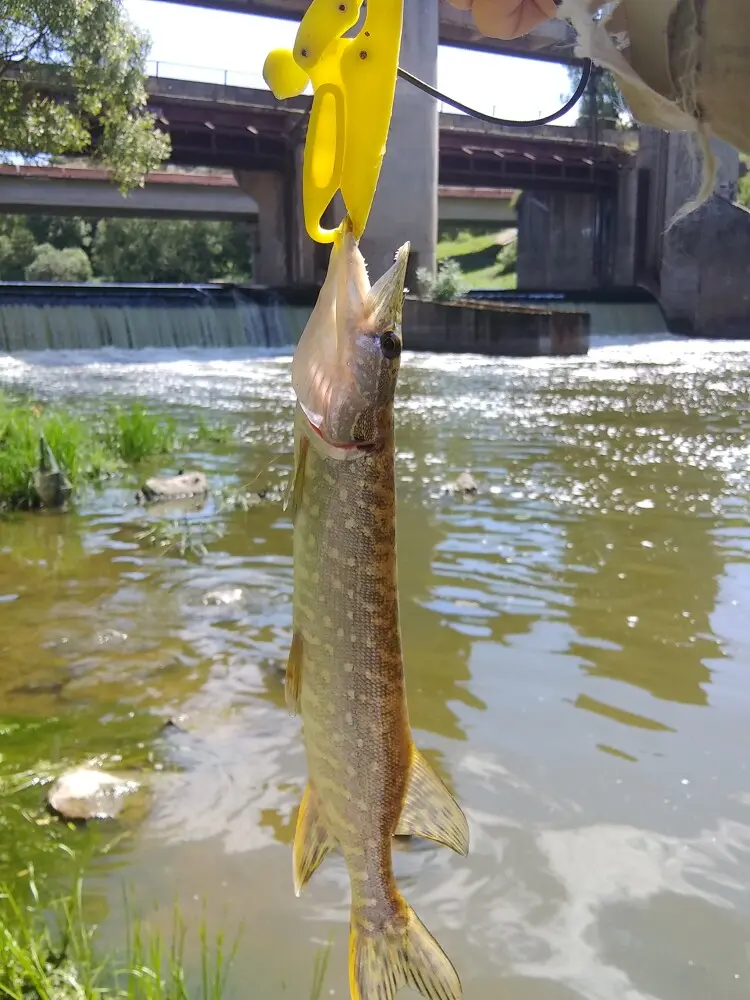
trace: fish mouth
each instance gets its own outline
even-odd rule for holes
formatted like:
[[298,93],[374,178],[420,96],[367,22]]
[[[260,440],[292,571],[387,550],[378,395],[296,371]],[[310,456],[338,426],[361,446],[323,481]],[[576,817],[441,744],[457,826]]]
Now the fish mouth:
[[410,242],[407,241],[395,252],[393,264],[372,287],[370,294],[370,309],[371,323],[400,322],[405,291],[406,275],[410,254]]
[[339,442],[329,439],[323,432],[321,427],[323,419],[317,415],[312,413],[300,402],[299,404],[307,423],[312,432],[325,444],[330,448],[343,452],[366,451],[371,450],[374,444],[366,442]]

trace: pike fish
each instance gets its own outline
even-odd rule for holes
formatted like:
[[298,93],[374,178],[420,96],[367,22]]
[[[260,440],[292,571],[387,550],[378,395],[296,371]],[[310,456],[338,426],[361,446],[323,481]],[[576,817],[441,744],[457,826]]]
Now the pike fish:
[[299,811],[293,847],[293,878],[297,896],[325,857],[336,848],[343,854],[351,885],[349,972],[351,1000],[391,1000],[402,986],[409,985],[431,1000],[459,1000],[462,988],[454,966],[398,890],[392,866],[392,836],[413,835],[441,843],[464,855],[468,854],[468,827],[465,816],[440,778],[414,745],[407,711],[397,589],[393,406],[402,349],[402,309],[409,244],[398,249],[393,266],[371,287],[363,257],[350,231],[333,246],[327,277],[293,358],[292,383],[297,399],[295,419],[295,470],[288,495],[293,521],[294,582],[293,635],[286,676],[286,699],[290,709],[301,714],[309,777]]

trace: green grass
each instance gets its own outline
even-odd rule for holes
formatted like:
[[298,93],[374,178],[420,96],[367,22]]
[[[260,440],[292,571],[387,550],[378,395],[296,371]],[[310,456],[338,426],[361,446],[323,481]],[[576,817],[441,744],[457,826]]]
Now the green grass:
[[30,403],[15,402],[5,395],[0,394],[0,507],[18,508],[33,507],[38,503],[31,476],[39,461],[39,434],[43,432],[51,449],[73,483],[99,478],[103,474],[114,469],[117,458],[95,437],[86,422],[70,413],[57,409],[43,410],[40,406]]
[[437,247],[437,259],[441,260],[449,258],[459,258],[464,255],[480,253],[495,245],[497,241],[497,233],[473,235],[468,233],[462,233],[457,238],[440,241]]
[[153,455],[169,453],[174,450],[177,442],[177,431],[175,422],[168,418],[154,416],[139,404],[133,404],[127,407],[115,407],[105,417],[103,432],[103,440],[109,451],[121,461],[127,464],[136,464]]
[[498,242],[498,233],[472,234],[466,231],[453,238],[438,242],[437,257],[439,261],[455,260],[461,272],[460,279],[461,290],[466,290],[478,288],[491,289],[514,289],[516,285],[515,260],[508,257],[508,249]]
[[463,273],[462,280],[466,289],[475,289],[473,288],[512,290],[516,288],[517,282],[517,276],[515,272],[507,273],[500,273],[497,265]]
[[[84,910],[82,882],[77,880],[72,894],[42,902],[31,870],[25,893],[9,887],[0,890],[0,995],[15,1000],[99,1000],[105,996],[117,1000],[189,1000],[184,962],[186,929],[179,911],[175,910],[171,939],[167,942],[158,934],[148,932],[140,920],[128,920],[128,930],[121,955],[100,955],[96,949],[97,927],[87,922]],[[228,950],[222,933],[210,943],[204,920],[199,929],[200,951],[200,988],[192,993],[191,1000],[221,1000],[239,940]]]
[[183,442],[179,438],[176,423],[170,418],[152,413],[140,404],[112,407],[98,416],[81,416],[58,404],[46,405],[28,400],[14,399],[0,391],[0,509],[33,509],[40,503],[33,485],[33,473],[39,462],[39,435],[43,432],[51,449],[74,489],[160,454],[173,454],[181,444],[210,441],[216,443],[225,440],[231,432],[228,427],[207,425],[201,418]]
[[[97,927],[86,920],[82,881],[78,879],[71,894],[42,902],[32,870],[23,889],[0,888],[0,996],[12,1000],[222,1000],[226,992],[228,977],[239,947],[239,934],[230,947],[221,932],[211,942],[204,918],[198,929],[200,955],[190,952],[196,983],[189,982],[185,961],[186,926],[179,909],[175,907],[170,940],[147,930],[141,920],[128,917],[126,937],[120,954],[102,953],[97,949]],[[323,994],[331,942],[316,954],[308,1000],[320,1000]]]

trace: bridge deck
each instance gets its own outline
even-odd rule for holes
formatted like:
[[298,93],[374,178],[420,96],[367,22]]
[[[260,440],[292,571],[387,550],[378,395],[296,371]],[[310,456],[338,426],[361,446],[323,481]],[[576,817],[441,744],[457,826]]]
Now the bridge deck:
[[[441,44],[474,49],[504,55],[572,63],[577,61],[574,53],[575,34],[566,21],[554,20],[543,24],[527,35],[517,39],[505,40],[485,38],[475,27],[469,13],[457,10],[442,0],[440,7],[440,21],[439,40]],[[179,0],[183,5],[254,15],[299,21],[309,5],[309,0]]]

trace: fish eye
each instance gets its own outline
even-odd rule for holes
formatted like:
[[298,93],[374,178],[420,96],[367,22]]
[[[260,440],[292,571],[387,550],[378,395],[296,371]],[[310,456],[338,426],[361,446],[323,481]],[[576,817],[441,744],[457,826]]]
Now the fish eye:
[[394,359],[400,355],[401,351],[401,343],[391,330],[381,334],[380,341],[380,345],[383,356],[389,360]]

